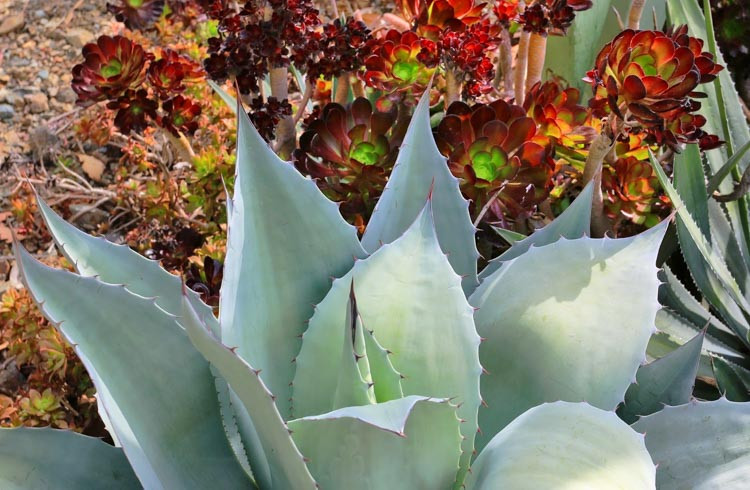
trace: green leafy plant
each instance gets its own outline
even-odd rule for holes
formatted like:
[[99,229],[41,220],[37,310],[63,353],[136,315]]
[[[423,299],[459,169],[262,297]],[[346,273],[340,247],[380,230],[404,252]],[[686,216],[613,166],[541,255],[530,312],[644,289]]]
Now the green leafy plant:
[[664,386],[666,357],[653,372],[638,376],[641,391],[629,397],[651,407],[670,401],[682,403],[639,419],[632,428],[615,415],[643,360],[659,306],[656,258],[667,223],[628,239],[589,239],[592,185],[551,225],[518,242],[477,277],[472,226],[465,201],[430,133],[428,98],[424,96],[415,111],[393,171],[362,240],[312,182],[276,156],[240,109],[234,197],[228,203],[229,228],[219,318],[174,276],[129,249],[79,232],[40,202],[46,225],[79,274],[45,267],[16,245],[24,280],[46,316],[75,346],[96,385],[102,414],[120,450],[72,433],[20,428],[0,430],[0,482],[35,487],[68,468],[58,488],[178,488],[361,488],[540,488],[550,483],[601,488],[680,488],[696,483],[734,488],[727,479],[747,469],[749,405],[726,401],[689,403],[697,356],[678,351],[685,367]]

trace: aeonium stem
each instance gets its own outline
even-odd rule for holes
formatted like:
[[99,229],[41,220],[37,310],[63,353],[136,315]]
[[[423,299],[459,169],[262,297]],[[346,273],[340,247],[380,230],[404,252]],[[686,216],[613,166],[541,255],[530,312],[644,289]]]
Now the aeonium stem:
[[511,38],[508,29],[502,29],[500,35],[500,39],[495,79],[493,83],[494,87],[499,91],[502,80],[503,94],[504,97],[508,96],[513,93],[513,80],[512,63]]
[[182,133],[178,131],[178,135],[173,134],[171,131],[164,129],[163,132],[172,146],[177,152],[180,159],[187,162],[192,163],[196,155],[187,137]]
[[525,91],[525,81],[527,69],[529,42],[531,34],[530,32],[523,30],[519,41],[515,67],[514,68],[514,82],[515,104],[522,105],[524,101]]
[[592,237],[603,237],[608,228],[606,220],[603,210],[603,199],[601,185],[603,166],[605,159],[612,149],[614,145],[614,141],[604,134],[601,134],[592,141],[585,164],[583,176],[583,182],[584,186],[593,180],[594,184],[592,205],[591,222],[591,227]]
[[547,36],[536,33],[532,33],[529,40],[527,59],[527,70],[525,84],[525,93],[528,93],[531,88],[538,82],[540,82],[543,70],[546,54]]
[[348,100],[350,86],[349,73],[344,73],[336,78],[336,90],[332,101],[345,106]]
[[453,69],[447,68],[445,73],[446,87],[445,108],[449,107],[455,101],[459,100],[461,89],[461,83],[456,75],[456,73]]
[[299,103],[297,111],[293,118],[293,123],[295,127],[304,114],[306,113],[307,105],[313,93],[314,85],[309,79],[306,79],[305,87],[302,98]]
[[638,30],[639,28],[640,21],[645,4],[645,0],[632,0],[628,16],[628,29]]
[[[279,123],[276,129],[276,150],[281,158],[288,158],[294,149],[296,137],[295,124],[291,116],[285,116]],[[271,95],[280,101],[288,100],[288,67],[277,67],[270,70],[270,75]]]

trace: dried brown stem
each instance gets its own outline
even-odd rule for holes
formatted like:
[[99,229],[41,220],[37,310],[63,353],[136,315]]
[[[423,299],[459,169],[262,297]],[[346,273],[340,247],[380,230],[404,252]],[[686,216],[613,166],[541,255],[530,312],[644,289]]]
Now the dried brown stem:
[[583,182],[584,186],[593,181],[594,188],[592,205],[591,222],[591,231],[593,237],[603,237],[608,228],[606,220],[603,210],[603,198],[601,190],[601,183],[603,162],[613,147],[613,141],[605,135],[601,133],[592,143],[585,164],[583,176]]

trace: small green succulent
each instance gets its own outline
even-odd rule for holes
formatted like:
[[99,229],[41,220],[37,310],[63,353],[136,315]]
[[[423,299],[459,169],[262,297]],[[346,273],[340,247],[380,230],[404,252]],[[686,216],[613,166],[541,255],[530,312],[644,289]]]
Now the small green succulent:
[[[415,112],[391,176],[362,240],[316,186],[270,150],[240,109],[235,194],[228,202],[229,232],[219,318],[174,276],[127,248],[83,234],[39,203],[53,237],[80,274],[48,268],[17,246],[18,259],[26,284],[43,311],[77,349],[97,388],[100,411],[118,448],[69,432],[22,428],[0,430],[0,480],[3,488],[148,488],[374,489],[627,488],[740,487],[750,468],[750,405],[730,402],[689,402],[702,338],[641,369],[659,305],[656,259],[666,223],[629,239],[589,239],[592,187],[588,187],[556,222],[514,245],[478,275],[474,230],[457,182],[431,136],[427,96]],[[613,412],[624,400],[638,421],[631,427]],[[640,392],[631,388],[637,372]]]

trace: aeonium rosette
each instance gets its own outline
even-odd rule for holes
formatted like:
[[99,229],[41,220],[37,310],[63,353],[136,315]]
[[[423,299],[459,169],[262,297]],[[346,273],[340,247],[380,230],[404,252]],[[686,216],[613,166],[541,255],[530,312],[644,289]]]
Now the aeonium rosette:
[[141,30],[150,28],[159,18],[164,10],[165,4],[165,0],[121,0],[115,4],[107,3],[107,10],[115,15],[116,20],[124,23],[127,28],[133,30]]
[[603,48],[597,57],[594,70],[589,72],[586,79],[594,88],[594,98],[589,102],[592,108],[600,118],[612,113],[625,122],[622,130],[629,131],[645,130],[652,142],[678,150],[681,143],[698,143],[703,150],[714,148],[722,143],[716,136],[708,134],[701,129],[706,122],[704,117],[694,113],[702,106],[696,98],[704,95],[694,91],[699,84],[712,81],[723,68],[714,62],[712,54],[702,51],[703,41],[689,36],[685,25],[670,32],[625,30]]
[[393,29],[374,41],[372,52],[365,60],[365,71],[360,74],[360,78],[369,86],[386,93],[378,102],[379,108],[386,109],[394,102],[414,103],[415,95],[424,91],[428,85],[437,67],[439,60],[438,46],[435,42],[420,37],[412,31],[402,32]]
[[619,222],[625,219],[636,224],[651,227],[659,223],[668,212],[670,201],[661,191],[658,178],[647,160],[640,160],[633,156],[622,156],[610,165],[604,165],[602,173],[602,188],[604,200],[604,210],[608,218],[614,221],[613,229],[617,230]]
[[323,191],[332,199],[343,202],[341,210],[346,217],[355,222],[368,218],[384,187],[395,160],[400,137],[394,134],[396,110],[382,111],[375,109],[367,98],[358,98],[346,107],[336,103],[327,104],[318,118],[311,122],[300,138],[300,148],[294,152],[294,164],[301,172],[314,178]]
[[594,137],[595,129],[585,124],[590,112],[580,104],[580,91],[573,87],[569,87],[565,81],[557,76],[543,83],[539,82],[533,86],[525,98],[523,106],[529,116],[537,123],[539,132],[553,139],[557,145],[572,149],[580,148],[591,141]]
[[78,96],[77,104],[86,106],[105,100],[119,97],[127,91],[137,89],[142,84],[146,77],[146,63],[153,58],[153,54],[147,52],[139,45],[122,36],[100,36],[96,43],[85,44],[82,51],[84,62],[75,66],[72,71],[73,77],[71,85]]
[[497,100],[488,104],[477,104],[471,107],[461,101],[452,103],[437,129],[436,138],[439,150],[447,157],[452,173],[461,179],[464,192],[472,201],[473,211],[476,216],[493,196],[498,195],[490,205],[490,209],[497,218],[511,217],[517,219],[527,217],[541,201],[547,198],[551,185],[550,177],[555,173],[554,150],[548,138],[538,132],[537,126],[522,107],[509,104],[502,100]]

